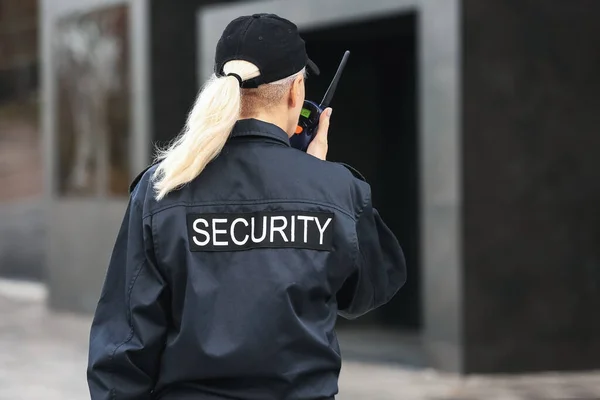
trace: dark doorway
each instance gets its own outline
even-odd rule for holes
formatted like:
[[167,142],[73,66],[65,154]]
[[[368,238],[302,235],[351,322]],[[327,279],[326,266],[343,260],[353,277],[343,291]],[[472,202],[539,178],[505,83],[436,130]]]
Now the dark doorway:
[[[350,324],[374,328],[398,328],[411,330],[420,328],[421,320],[419,257],[419,209],[417,99],[417,46],[416,29],[417,19],[415,14],[404,14],[381,19],[361,20],[354,23],[302,31],[310,57],[320,66],[321,76],[307,78],[307,99],[320,101],[334,74],[345,50],[351,50],[351,55],[332,105],[334,111],[329,135],[330,151],[328,158],[333,161],[344,161],[354,166],[365,175],[372,188],[374,204],[403,247],[408,265],[408,283],[389,304]],[[340,328],[349,324],[340,318]]]

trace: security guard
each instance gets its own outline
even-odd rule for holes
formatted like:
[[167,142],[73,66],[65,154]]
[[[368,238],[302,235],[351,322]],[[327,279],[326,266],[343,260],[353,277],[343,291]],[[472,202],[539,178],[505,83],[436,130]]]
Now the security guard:
[[406,281],[405,259],[399,243],[372,206],[370,187],[358,173],[347,166],[326,161],[330,108],[323,113],[316,138],[305,153],[291,147],[289,139],[295,131],[304,99],[304,82],[306,69],[318,75],[318,67],[306,56],[305,45],[293,23],[270,13],[237,18],[227,26],[217,46],[215,73],[199,94],[182,133],[132,185],[130,200],[117,238],[93,322],[90,339],[88,381],[92,400],[131,400],[136,399],[193,400],[314,400],[332,399],[337,394],[341,357],[334,329],[337,316],[354,319],[388,302]]

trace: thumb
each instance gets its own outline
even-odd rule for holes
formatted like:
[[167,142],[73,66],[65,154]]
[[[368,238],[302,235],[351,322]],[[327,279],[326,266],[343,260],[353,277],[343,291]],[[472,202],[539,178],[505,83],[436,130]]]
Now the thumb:
[[330,118],[332,112],[332,108],[327,108],[321,113],[318,127],[315,136],[309,145],[307,151],[307,153],[312,155],[322,160],[326,160],[328,149],[328,133]]
[[327,144],[328,138],[328,132],[330,123],[330,119],[332,112],[332,108],[326,108],[321,115],[315,139],[322,144]]

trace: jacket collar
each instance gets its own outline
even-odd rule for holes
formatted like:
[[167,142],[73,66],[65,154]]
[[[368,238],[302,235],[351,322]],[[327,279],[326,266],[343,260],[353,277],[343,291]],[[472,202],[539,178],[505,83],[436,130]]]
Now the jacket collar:
[[237,121],[230,136],[233,138],[240,137],[257,137],[273,139],[286,145],[286,146],[290,146],[289,138],[286,132],[276,125],[263,121],[255,119],[243,119]]
[[[231,133],[230,138],[241,137],[265,138],[274,140],[287,146],[291,147],[287,134],[280,128],[276,125],[255,119],[245,119],[237,121]],[[141,179],[145,172],[153,166],[157,164],[157,160],[144,169],[131,183],[129,189],[130,194],[131,194]]]

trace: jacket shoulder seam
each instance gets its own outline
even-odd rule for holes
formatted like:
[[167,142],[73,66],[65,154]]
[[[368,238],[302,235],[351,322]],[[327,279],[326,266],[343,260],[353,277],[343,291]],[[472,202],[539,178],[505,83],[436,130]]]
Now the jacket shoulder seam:
[[190,202],[182,201],[167,205],[147,213],[142,217],[145,219],[168,209],[181,206],[187,207],[202,206],[213,206],[256,205],[265,204],[288,203],[295,203],[315,205],[326,207],[336,210],[350,218],[352,221],[356,222],[357,218],[354,214],[338,206],[329,203],[316,201],[304,200],[276,199],[270,200],[262,200],[240,201],[229,201],[231,202],[223,201],[199,202]]

